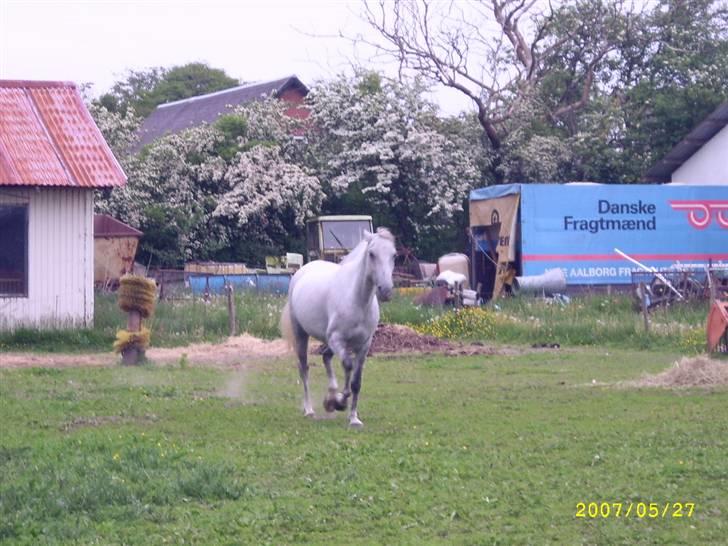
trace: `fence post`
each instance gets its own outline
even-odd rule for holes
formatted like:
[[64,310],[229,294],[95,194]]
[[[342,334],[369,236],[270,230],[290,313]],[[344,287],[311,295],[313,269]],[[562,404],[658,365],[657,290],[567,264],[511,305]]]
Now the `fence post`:
[[639,287],[640,291],[640,298],[641,308],[643,316],[644,322],[645,332],[649,332],[649,322],[647,300],[647,296],[646,287],[644,283],[640,283]]
[[225,289],[227,297],[228,316],[229,328],[229,334],[231,337],[236,335],[236,312],[234,296],[234,289],[232,284],[226,284]]
[[[122,351],[122,363],[126,365],[137,365],[145,353],[139,347],[128,347]],[[141,331],[141,315],[139,311],[135,310],[128,311],[127,322],[127,331],[135,333]]]

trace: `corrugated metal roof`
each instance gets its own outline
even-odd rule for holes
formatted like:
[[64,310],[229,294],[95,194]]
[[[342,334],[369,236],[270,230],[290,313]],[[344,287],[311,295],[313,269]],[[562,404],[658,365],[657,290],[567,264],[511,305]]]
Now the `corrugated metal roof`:
[[670,182],[672,174],[707,142],[728,124],[728,102],[724,102],[694,129],[660,160],[651,167],[643,176],[643,180],[649,182]]
[[0,80],[0,185],[35,186],[63,186],[97,188],[119,186],[126,184],[126,177],[85,106],[75,84],[67,82],[21,81]]
[[122,222],[117,219],[105,214],[94,214],[94,237],[105,237],[109,238],[120,237],[141,237],[144,233]]
[[173,134],[206,123],[213,123],[217,118],[226,113],[236,106],[271,96],[278,96],[288,89],[298,89],[304,97],[308,92],[308,88],[295,76],[289,76],[278,80],[248,84],[202,95],[159,105],[144,121],[139,131],[139,142],[133,150],[137,151],[147,144],[167,134]]

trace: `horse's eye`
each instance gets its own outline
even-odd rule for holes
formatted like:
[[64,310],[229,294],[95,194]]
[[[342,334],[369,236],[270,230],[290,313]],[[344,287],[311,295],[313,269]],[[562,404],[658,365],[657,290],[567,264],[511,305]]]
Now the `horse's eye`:
[[370,251],[369,253],[369,257],[373,259],[375,258],[375,255],[373,251]]

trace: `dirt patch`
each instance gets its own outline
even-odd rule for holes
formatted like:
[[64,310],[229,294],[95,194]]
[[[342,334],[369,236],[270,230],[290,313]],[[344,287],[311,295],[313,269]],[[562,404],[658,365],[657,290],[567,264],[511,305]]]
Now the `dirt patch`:
[[114,353],[84,354],[71,354],[65,353],[61,354],[47,353],[0,353],[0,368],[21,368],[44,367],[60,368],[71,367],[83,367],[110,366],[119,360]]
[[265,340],[246,334],[238,336],[232,337],[219,344],[203,343],[189,345],[185,347],[165,348],[152,348],[147,351],[147,358],[156,363],[178,363],[183,360],[193,364],[216,365],[227,367],[252,361],[270,358],[279,358],[291,354],[287,343],[283,339]]
[[622,383],[623,386],[634,387],[679,388],[687,388],[694,387],[707,388],[728,386],[728,362],[708,358],[704,356],[692,358],[684,357],[670,368],[660,373],[652,375],[646,375],[638,380]]
[[[152,347],[146,351],[147,358],[157,364],[178,364],[182,362],[200,365],[218,365],[224,367],[233,367],[253,361],[258,361],[285,356],[289,353],[288,344],[282,340],[263,340],[244,333],[243,335],[229,338],[220,344],[200,343],[182,347],[164,348]],[[23,353],[0,353],[0,368],[55,367],[53,368],[74,367],[111,366],[119,364],[120,357],[110,351],[105,353],[79,354]]]
[[[369,352],[369,356],[386,354],[431,353],[450,355],[472,355],[487,354],[491,355],[518,354],[524,352],[510,348],[496,348],[479,342],[469,343],[459,343],[421,334],[407,326],[392,324],[379,324],[374,334]],[[318,355],[323,352],[324,345],[319,345],[315,351]]]
[[[146,353],[147,358],[156,364],[184,364],[233,368],[242,368],[250,364],[285,358],[293,359],[292,351],[283,339],[265,340],[244,334],[217,344],[201,343],[172,348],[149,348]],[[509,355],[522,354],[524,349],[498,348],[476,342],[468,344],[453,342],[420,334],[405,325],[380,324],[375,333],[369,355],[420,353],[433,353],[451,355],[469,355],[488,354]],[[105,353],[78,354],[0,353],[0,368],[113,366],[119,364],[119,357],[110,351]],[[322,347],[312,342],[310,352],[320,354]]]

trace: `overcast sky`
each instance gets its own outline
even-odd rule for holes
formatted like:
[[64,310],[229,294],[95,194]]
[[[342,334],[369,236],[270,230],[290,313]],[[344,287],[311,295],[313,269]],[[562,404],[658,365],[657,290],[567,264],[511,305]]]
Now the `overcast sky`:
[[[363,66],[386,69],[361,48],[355,50],[349,42],[337,37],[341,30],[348,35],[371,34],[366,25],[359,20],[360,1],[354,0],[0,0],[0,79],[62,80],[93,84],[94,95],[104,92],[129,69],[139,70],[155,66],[167,67],[198,61],[223,69],[231,76],[246,81],[262,81],[294,74],[307,84],[348,70],[353,61]],[[467,102],[454,91],[438,91],[434,97],[445,113],[453,114],[467,107]]]

